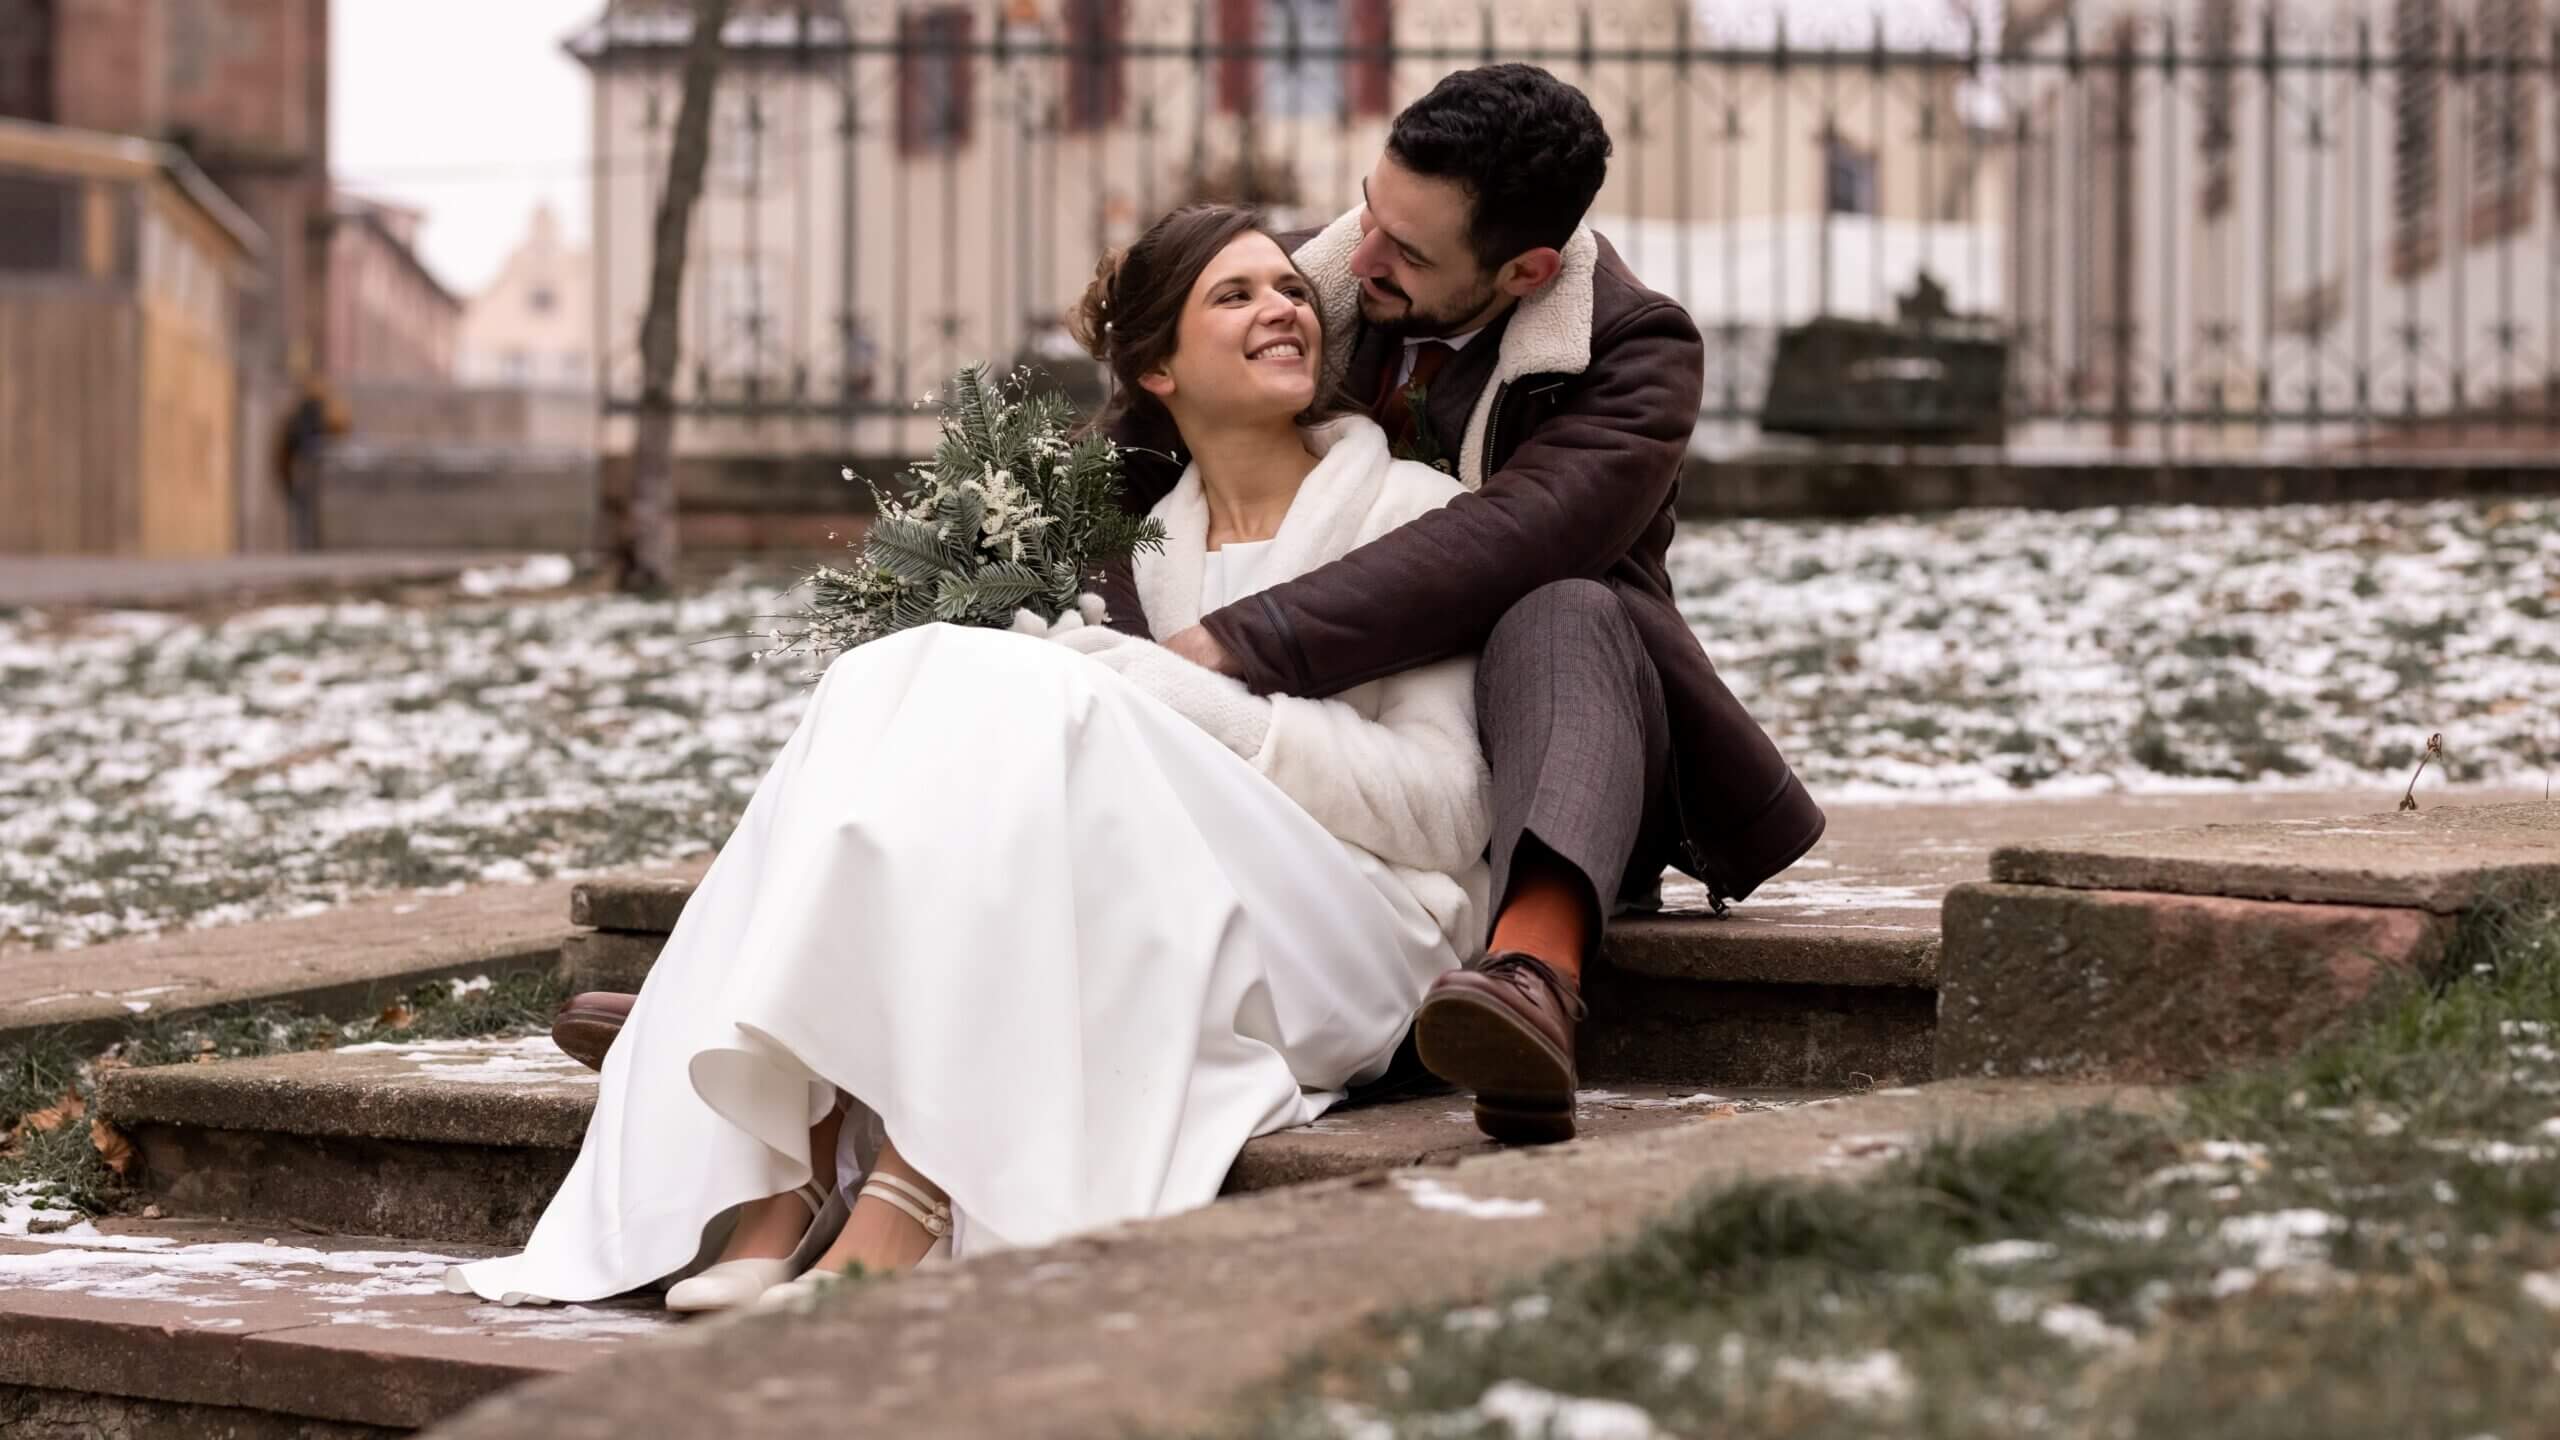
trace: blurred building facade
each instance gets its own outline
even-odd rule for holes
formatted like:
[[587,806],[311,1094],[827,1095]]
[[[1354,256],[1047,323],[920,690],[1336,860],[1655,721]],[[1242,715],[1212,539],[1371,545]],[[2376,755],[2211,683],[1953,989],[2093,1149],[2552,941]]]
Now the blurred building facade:
[[[960,365],[1021,355],[1083,289],[1099,256],[1184,199],[1237,195],[1269,205],[1283,223],[1320,224],[1353,205],[1396,110],[1475,56],[1535,57],[1587,92],[1611,128],[1617,155],[1592,217],[1649,283],[1678,296],[1746,362],[1729,367],[1727,388],[1752,392],[1776,330],[1825,309],[1889,313],[1890,299],[1930,269],[1966,309],[1998,306],[2004,185],[1957,67],[1916,75],[1887,104],[1812,77],[1708,64],[1713,48],[1750,40],[1722,7],[1667,0],[1487,6],[1468,0],[1031,0],[851,7],[825,0],[747,0],[730,23],[706,188],[697,211],[685,293],[679,451],[691,454],[883,453],[912,447],[916,425],[894,415]],[[607,396],[635,397],[652,223],[678,103],[690,7],[672,0],[614,0],[568,46],[594,73],[595,352]],[[1926,16],[1943,39],[1947,12],[1934,3]]]
[[241,346],[240,316],[260,295],[265,240],[255,225],[176,150],[150,141],[0,119],[0,553],[186,555],[228,553],[241,544],[240,468],[256,444],[241,432],[244,393],[260,359]]
[[2306,0],[2274,5],[2207,0],[2169,8],[2127,0],[2039,1],[2013,15],[2016,42],[2040,62],[2020,69],[2016,187],[2023,223],[2011,239],[2012,319],[2027,384],[2047,411],[2079,411],[2081,423],[2049,426],[2100,448],[2157,448],[2162,417],[2175,417],[2183,453],[2282,456],[2348,447],[2546,451],[2560,428],[2560,116],[2553,84],[2555,6],[2541,0]]
[[466,303],[459,342],[458,375],[468,385],[521,387],[592,395],[595,380],[592,252],[566,243],[557,215],[545,203],[533,213],[525,237],[509,255],[493,280]]
[[341,193],[325,224],[328,283],[323,348],[331,377],[342,387],[376,384],[446,385],[454,379],[457,341],[464,312],[463,302],[440,282],[418,256],[415,245],[423,214],[413,208]]
[[[87,136],[122,136],[169,145],[248,222],[256,273],[237,294],[227,316],[237,357],[228,461],[234,493],[227,545],[247,549],[279,548],[285,541],[284,497],[273,459],[274,440],[293,401],[297,373],[316,373],[327,364],[327,233],[331,204],[328,163],[328,0],[0,0],[0,117],[61,128],[64,142],[79,147]],[[31,437],[9,436],[0,447],[35,444]],[[20,424],[54,424],[42,416]]]

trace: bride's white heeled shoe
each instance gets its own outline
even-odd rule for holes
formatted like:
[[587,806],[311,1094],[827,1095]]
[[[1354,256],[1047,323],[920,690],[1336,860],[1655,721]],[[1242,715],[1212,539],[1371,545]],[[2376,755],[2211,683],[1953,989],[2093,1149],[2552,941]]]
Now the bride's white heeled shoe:
[[[951,1259],[952,1212],[947,1200],[934,1198],[912,1183],[887,1174],[873,1174],[862,1186],[858,1194],[874,1196],[906,1214],[934,1238],[917,1267],[946,1263]],[[758,1311],[795,1308],[812,1300],[848,1278],[843,1272],[812,1270],[765,1290],[754,1306]]]
[[671,1312],[695,1313],[731,1309],[755,1303],[771,1289],[803,1273],[836,1238],[850,1209],[841,1192],[821,1192],[814,1182],[793,1192],[812,1209],[811,1223],[790,1255],[780,1258],[747,1258],[717,1263],[675,1285],[666,1293],[665,1306]]

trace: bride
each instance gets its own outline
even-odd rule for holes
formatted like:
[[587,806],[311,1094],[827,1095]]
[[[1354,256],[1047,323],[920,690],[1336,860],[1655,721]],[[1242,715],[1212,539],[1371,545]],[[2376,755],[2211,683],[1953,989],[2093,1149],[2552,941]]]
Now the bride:
[[1319,386],[1324,336],[1309,284],[1251,211],[1204,205],[1170,213],[1100,270],[1078,313],[1087,346],[1114,371],[1120,403],[1179,438],[1192,463],[1154,512],[1170,538],[1134,566],[1143,615],[1018,622],[1017,633],[928,625],[838,657],[675,927],[605,1064],[582,1152],[521,1254],[454,1267],[450,1285],[507,1303],[592,1300],[671,1281],[669,1309],[717,1310],[804,1293],[857,1266],[873,1272],[1015,1246],[1209,1203],[1248,1138],[1308,1122],[1387,1066],[1429,982],[1483,942],[1489,808],[1467,656],[1366,683],[1331,700],[1256,695],[1155,645],[1218,606],[1321,565],[1458,494],[1457,484],[1422,464],[1391,460],[1383,431],[1363,416],[1327,418]]

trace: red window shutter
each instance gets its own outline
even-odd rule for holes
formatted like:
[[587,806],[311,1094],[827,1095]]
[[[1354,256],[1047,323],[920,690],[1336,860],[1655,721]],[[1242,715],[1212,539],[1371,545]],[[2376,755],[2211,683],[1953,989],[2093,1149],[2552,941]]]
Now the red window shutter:
[[1346,29],[1347,44],[1355,49],[1381,52],[1374,55],[1355,54],[1346,58],[1346,92],[1353,114],[1366,117],[1388,115],[1392,100],[1392,64],[1382,56],[1392,33],[1391,0],[1350,0]]
[[1127,0],[1103,0],[1103,42],[1106,49],[1103,78],[1104,112],[1107,120],[1116,122],[1123,117],[1126,103],[1126,56],[1123,50],[1128,41]]
[[956,149],[969,143],[974,127],[974,57],[966,49],[973,42],[974,14],[954,6],[900,14],[897,63],[899,147],[906,154]]
[[912,153],[921,146],[923,128],[922,57],[918,51],[926,32],[915,12],[902,12],[898,19],[898,47],[896,63],[898,146],[902,153]]
[[950,93],[954,110],[948,132],[948,146],[954,150],[971,144],[974,131],[974,84],[975,56],[966,48],[973,43],[975,14],[972,10],[953,9],[944,11],[948,47],[944,60],[951,68]]
[[1068,43],[1065,127],[1071,131],[1091,130],[1119,121],[1125,113],[1127,20],[1127,0],[1069,0],[1064,10]]
[[[1256,107],[1256,60],[1250,53],[1221,55],[1217,68],[1217,106],[1223,114],[1244,115]],[[1217,44],[1232,47],[1251,47],[1257,39],[1258,6],[1255,0],[1218,0]]]

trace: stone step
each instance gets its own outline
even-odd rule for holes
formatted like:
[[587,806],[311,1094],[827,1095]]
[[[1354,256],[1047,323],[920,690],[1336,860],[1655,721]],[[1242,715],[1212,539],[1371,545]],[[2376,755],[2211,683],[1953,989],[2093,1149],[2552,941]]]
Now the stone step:
[[[953,1440],[1111,1440],[1132,1435],[1221,1434],[1236,1423],[1241,1397],[1288,1382],[1292,1361],[1317,1349],[1375,1352],[1379,1318],[1412,1307],[1477,1306],[1555,1265],[1610,1248],[1702,1186],[1796,1176],[1853,1181],[1936,1134],[1988,1135],[2091,1107],[2161,1104],[2158,1096],[2110,1088],[1937,1083],[1733,1119],[1676,1125],[1561,1147],[1487,1155],[1446,1166],[1264,1192],[1164,1219],[905,1276],[829,1297],[805,1313],[749,1317],[687,1332],[684,1343],[628,1346],[582,1374],[517,1387],[436,1430],[441,1440],[615,1440],[636,1434],[767,1438],[839,1433],[858,1414],[862,1433]],[[1602,1434],[1558,1421],[1549,1434]]]
[[476,1247],[330,1236],[187,1221],[111,1220],[53,1235],[0,1237],[0,1434],[184,1436],[309,1440],[404,1434],[436,1423],[509,1386],[578,1369],[633,1341],[672,1332],[678,1322],[649,1298],[564,1307],[499,1307],[443,1289],[444,1266],[495,1252]]
[[2547,800],[2442,802],[2346,817],[2261,819],[2167,830],[2007,844],[1991,857],[1991,882],[1960,885],[1949,893],[1935,1073],[2189,1081],[2295,1052],[2338,1022],[2417,977],[2438,976],[2453,957],[2464,913],[2479,907],[2560,895],[2560,805]]
[[[1908,877],[1892,884],[1807,871],[1808,878],[1783,877],[1723,917],[1711,915],[1703,888],[1674,875],[1660,916],[1623,918],[1610,927],[1602,962],[1585,981],[1591,1014],[1582,1027],[1580,1060],[1587,1080],[1697,1086],[1841,1087],[1924,1078],[1931,1072],[1938,897],[1953,876]],[[583,881],[571,892],[571,917],[584,927],[562,942],[562,969],[572,989],[638,990],[692,893],[692,878],[660,876]]]
[[[133,1140],[143,1159],[140,1188],[169,1214],[287,1225],[311,1230],[503,1245],[521,1243],[571,1165],[597,1095],[597,1079],[540,1036],[514,1040],[384,1044],[253,1060],[111,1071],[101,1081],[98,1111]],[[1463,1157],[1495,1148],[1476,1131],[1465,1097],[1445,1092],[1336,1110],[1315,1124],[1251,1141],[1229,1176],[1228,1190],[1237,1193]],[[1688,1118],[1776,1108],[1832,1092],[1760,1089],[1716,1092],[1656,1085],[1608,1085],[1585,1090],[1578,1115],[1585,1134],[1602,1135],[1649,1128]]]

